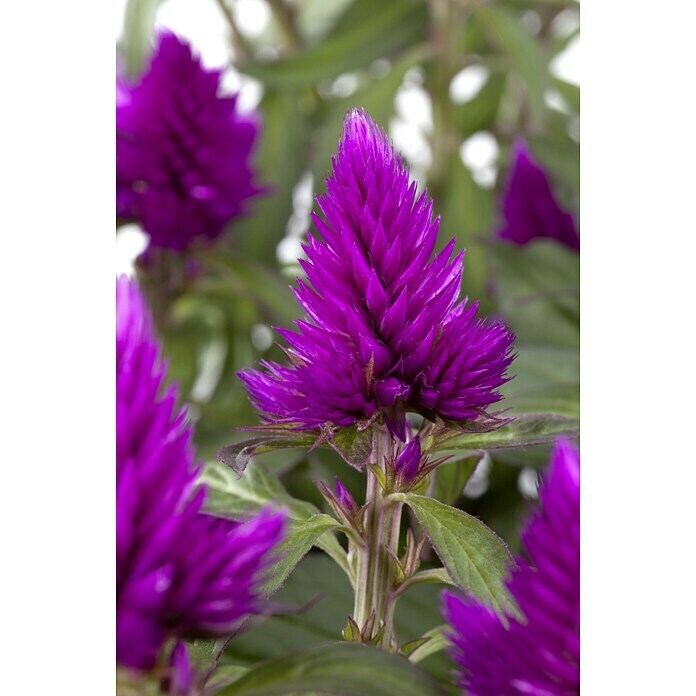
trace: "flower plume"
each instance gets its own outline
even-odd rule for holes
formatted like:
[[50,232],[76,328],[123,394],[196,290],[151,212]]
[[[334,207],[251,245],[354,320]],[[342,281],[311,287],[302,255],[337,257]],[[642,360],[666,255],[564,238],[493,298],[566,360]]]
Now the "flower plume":
[[161,360],[149,313],[137,285],[123,276],[117,282],[117,472],[116,526],[117,576],[117,661],[124,666],[139,669],[152,669],[167,637],[226,636],[242,617],[260,609],[258,584],[272,560],[272,552],[283,536],[284,515],[267,511],[241,524],[216,518],[200,512],[207,491],[195,485],[199,472],[191,442],[192,428],[185,422],[185,411],[176,409],[176,388],[163,389],[166,370]]
[[254,183],[251,158],[259,128],[256,116],[239,114],[236,95],[219,96],[221,71],[204,69],[189,45],[171,33],[165,32],[159,36],[158,44],[148,70],[140,80],[131,85],[121,76],[117,82],[117,213],[119,218],[138,221],[149,236],[151,246],[179,250],[187,248],[196,240],[212,240],[222,234],[227,224],[245,212],[247,200],[261,192]]
[[406,439],[406,410],[458,421],[472,420],[501,398],[497,390],[506,380],[505,372],[510,363],[513,337],[506,326],[477,319],[477,304],[459,300],[464,252],[452,257],[455,239],[433,257],[440,218],[433,218],[433,203],[425,191],[418,196],[416,184],[388,139],[364,111],[354,110],[347,116],[337,155],[326,183],[327,194],[318,200],[321,215],[312,214],[317,234],[309,234],[302,265],[308,282],[299,281],[295,293],[307,317],[296,323],[298,331],[279,331],[287,343],[291,364],[263,363],[265,370],[240,373],[253,403],[269,420],[308,429],[330,425],[343,427],[381,415],[395,436]]

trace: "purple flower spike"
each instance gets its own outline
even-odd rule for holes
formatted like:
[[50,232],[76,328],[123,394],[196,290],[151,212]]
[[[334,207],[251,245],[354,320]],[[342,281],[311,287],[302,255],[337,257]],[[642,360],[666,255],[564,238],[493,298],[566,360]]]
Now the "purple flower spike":
[[490,607],[447,593],[443,594],[445,618],[450,625],[454,647],[453,656],[459,667],[459,684],[471,696],[489,696],[533,694],[540,696],[570,696],[580,694],[580,637],[579,630],[580,576],[580,500],[578,452],[567,441],[558,441],[547,480],[540,491],[540,511],[534,514],[521,538],[532,564],[522,561],[507,585],[526,618],[526,624],[511,618],[508,630]]
[[515,143],[512,156],[513,162],[502,203],[505,225],[498,233],[499,238],[521,245],[525,245],[534,240],[544,238],[553,239],[576,251],[580,248],[579,234],[573,216],[561,208],[555,198],[546,172],[535,162],[526,144],[520,140]]
[[421,449],[420,440],[417,435],[402,451],[397,458],[394,467],[394,471],[404,484],[408,484],[413,481],[418,473],[421,457]]
[[312,215],[319,236],[309,235],[305,260],[301,260],[309,284],[299,281],[295,293],[308,318],[295,323],[300,332],[279,331],[288,344],[291,366],[263,362],[264,372],[250,370],[240,374],[254,406],[270,421],[310,430],[328,425],[343,427],[381,415],[395,437],[406,441],[406,410],[458,421],[473,420],[502,397],[496,390],[507,380],[505,373],[511,361],[512,335],[506,326],[477,319],[477,303],[458,302],[463,268],[463,252],[452,259],[455,239],[433,257],[440,220],[432,217],[433,204],[425,192],[419,195],[406,167],[386,136],[364,111],[354,110],[348,115],[331,174],[326,181],[327,195],[317,201],[323,216]]
[[254,184],[250,159],[259,130],[257,117],[238,113],[237,96],[219,96],[221,70],[206,71],[187,43],[167,32],[160,35],[159,42],[147,73],[135,84],[129,85],[122,77],[117,79],[117,215],[123,219],[137,220],[148,234],[151,246],[179,250],[185,249],[196,239],[211,240],[221,235],[229,222],[245,213],[247,200],[262,191]]
[[[272,552],[283,536],[284,515],[265,511],[243,524],[215,518],[200,512],[206,490],[195,485],[200,469],[194,462],[191,427],[186,424],[186,411],[176,409],[177,392],[173,386],[163,391],[166,370],[161,360],[150,316],[137,285],[123,276],[117,282],[117,436],[116,471],[117,661],[124,666],[144,670],[152,668],[167,637],[227,636],[241,618],[260,609],[258,584],[273,559]],[[180,668],[184,656],[178,653],[174,657]]]

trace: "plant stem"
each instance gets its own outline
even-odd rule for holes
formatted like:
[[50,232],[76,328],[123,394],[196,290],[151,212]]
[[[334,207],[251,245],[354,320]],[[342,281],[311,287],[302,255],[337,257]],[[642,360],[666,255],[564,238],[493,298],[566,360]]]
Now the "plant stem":
[[[355,584],[355,600],[353,617],[359,628],[363,628],[373,612],[375,616],[373,635],[379,632],[380,627],[384,625],[384,631],[377,645],[385,649],[394,650],[396,646],[393,623],[393,588],[395,577],[394,567],[388,550],[398,553],[402,504],[386,498],[376,475],[368,469],[366,501],[368,508],[364,522],[365,534],[361,544],[353,544],[352,553],[356,563]],[[385,428],[374,432],[373,464],[386,473],[387,460],[391,450],[391,437]],[[364,640],[369,640],[372,635],[367,635]]]

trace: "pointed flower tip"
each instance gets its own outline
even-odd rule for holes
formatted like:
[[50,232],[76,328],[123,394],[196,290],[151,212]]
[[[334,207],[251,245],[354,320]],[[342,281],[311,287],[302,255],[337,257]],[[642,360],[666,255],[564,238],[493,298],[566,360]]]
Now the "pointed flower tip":
[[345,510],[347,512],[357,511],[357,505],[353,497],[337,476],[335,478],[335,493],[338,500],[341,505]]
[[407,484],[413,481],[418,473],[421,457],[421,446],[419,437],[417,436],[407,444],[397,458],[394,467],[395,473],[400,476],[401,480]]

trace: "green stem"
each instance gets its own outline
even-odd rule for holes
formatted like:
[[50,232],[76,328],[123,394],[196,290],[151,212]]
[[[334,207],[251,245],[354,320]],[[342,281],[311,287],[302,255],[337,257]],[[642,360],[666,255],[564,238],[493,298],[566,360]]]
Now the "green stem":
[[216,0],[216,1],[228,24],[232,34],[233,46],[238,57],[244,60],[250,60],[253,56],[253,49],[251,45],[238,27],[232,11],[227,5],[225,0]]
[[[394,607],[393,587],[395,578],[394,570],[388,549],[394,553],[398,553],[402,503],[387,498],[375,474],[368,469],[366,501],[368,508],[364,523],[365,533],[361,544],[351,543],[351,553],[355,563],[355,599],[353,617],[359,628],[363,627],[374,611],[375,617],[373,635],[384,625],[384,631],[378,645],[386,650],[394,650],[396,645],[393,623]],[[385,428],[375,432],[373,463],[386,473],[387,458],[391,450],[391,437]],[[373,636],[364,636],[368,640]]]
[[274,16],[285,37],[288,44],[292,50],[297,51],[302,47],[302,38],[297,28],[293,12],[282,0],[267,0]]

